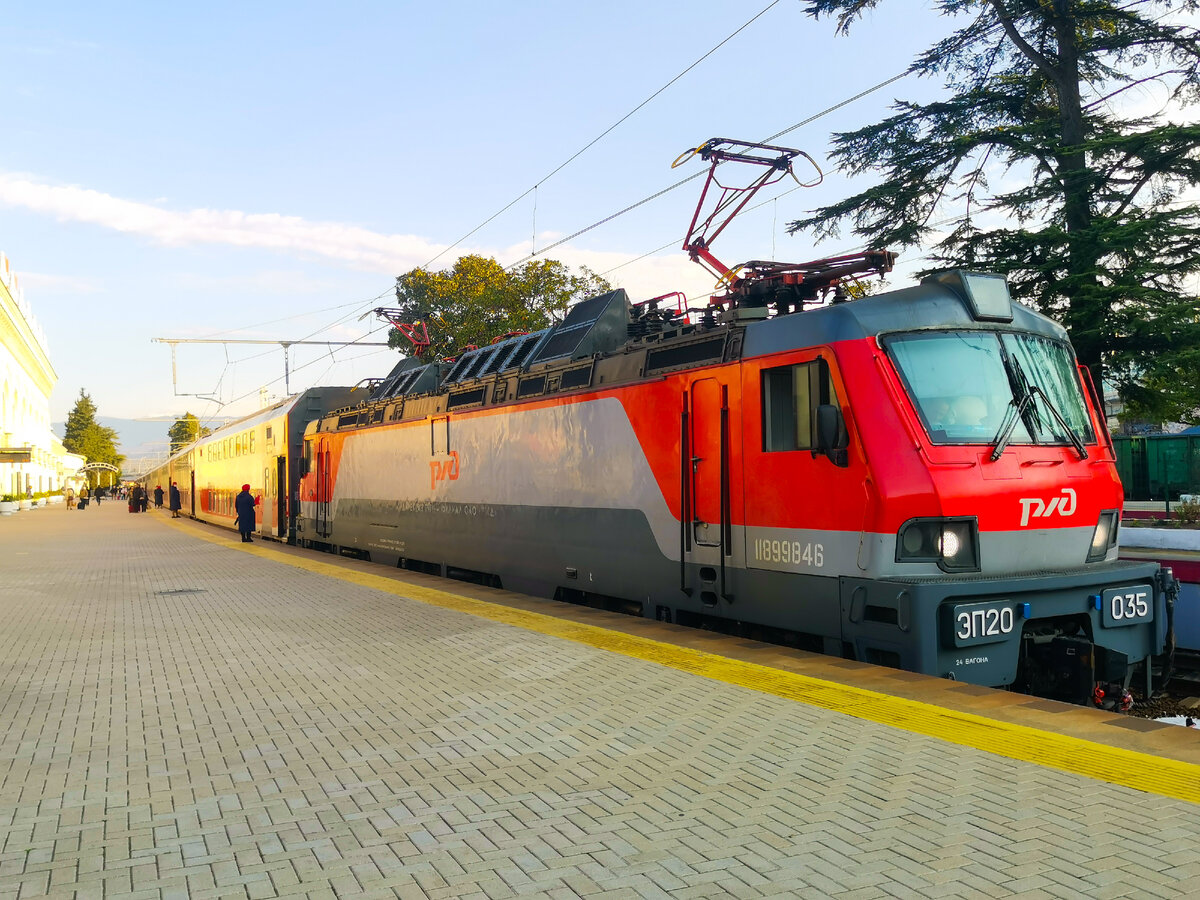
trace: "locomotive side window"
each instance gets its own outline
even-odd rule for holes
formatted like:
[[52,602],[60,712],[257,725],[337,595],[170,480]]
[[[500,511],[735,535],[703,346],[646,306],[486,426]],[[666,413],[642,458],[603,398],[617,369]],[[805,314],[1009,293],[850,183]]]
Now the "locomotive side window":
[[767,452],[805,450],[816,448],[816,408],[822,404],[837,404],[836,393],[826,365],[821,360],[812,362],[763,370],[761,376],[763,403],[763,450]]

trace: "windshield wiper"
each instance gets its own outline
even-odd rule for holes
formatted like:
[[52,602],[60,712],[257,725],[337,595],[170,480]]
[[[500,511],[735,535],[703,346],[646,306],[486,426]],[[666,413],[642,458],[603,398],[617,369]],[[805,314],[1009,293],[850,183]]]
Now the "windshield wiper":
[[1018,401],[1015,395],[1009,405],[1010,409],[1015,406],[1016,410],[1015,414],[1006,411],[1005,417],[997,434],[994,439],[995,445],[989,457],[990,461],[994,462],[999,459],[1007,446],[1018,422],[1022,421],[1027,408],[1034,396],[1032,390],[1026,390]]
[[1031,394],[1035,393],[1041,397],[1047,409],[1058,424],[1067,435],[1081,460],[1087,458],[1088,454],[1082,440],[1066,421],[1057,408],[1041,388],[1035,385],[1031,389]]
[[[1018,422],[1023,421],[1032,437],[1036,434],[1035,427],[1038,423],[1035,409],[1031,418],[1026,419],[1026,413],[1030,406],[1033,396],[1027,379],[1018,361],[1011,359],[1002,347],[1001,358],[1013,397],[1009,404],[999,429],[993,440],[994,446],[989,458],[993,462],[998,460],[1009,442]],[[1015,415],[1011,412],[1015,406]]]
[[[994,462],[999,459],[1007,445],[1016,426],[1032,403],[1035,396],[1040,397],[1046,408],[1062,430],[1067,434],[1080,459],[1088,458],[1088,454],[1082,440],[1065,420],[1051,400],[1039,386],[1028,386],[1024,394],[1018,402],[1014,396],[1014,401],[1009,406],[1016,405],[1016,413],[1009,418],[1007,412],[989,459]],[[1031,428],[1031,436],[1036,440],[1036,434]],[[1036,416],[1036,406],[1033,410]]]
[[1018,421],[1024,421],[1031,437],[1036,443],[1041,424],[1037,405],[1033,403],[1034,397],[1040,397],[1049,413],[1070,440],[1080,459],[1085,459],[1088,455],[1082,440],[1070,426],[1051,400],[1039,386],[1030,384],[1018,360],[1009,358],[1006,353],[1001,355],[1014,397],[1009,405],[1016,408],[1014,415],[1007,413],[995,438],[995,445],[989,457],[990,461],[997,462],[1010,440]]

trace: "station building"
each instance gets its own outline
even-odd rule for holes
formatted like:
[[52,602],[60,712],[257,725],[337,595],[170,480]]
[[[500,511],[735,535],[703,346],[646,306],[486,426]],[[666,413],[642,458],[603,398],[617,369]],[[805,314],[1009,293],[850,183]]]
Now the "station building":
[[85,462],[83,457],[67,452],[62,443],[52,432],[50,418],[50,397],[58,378],[51,363],[44,334],[35,319],[7,257],[0,252],[0,494],[29,495],[63,488]]

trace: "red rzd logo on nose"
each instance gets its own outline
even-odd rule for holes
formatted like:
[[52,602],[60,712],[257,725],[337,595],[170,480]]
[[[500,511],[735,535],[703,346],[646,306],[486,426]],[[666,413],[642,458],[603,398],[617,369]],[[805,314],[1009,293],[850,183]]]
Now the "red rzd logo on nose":
[[1069,488],[1063,488],[1060,495],[1050,498],[1048,502],[1040,498],[1019,498],[1022,513],[1021,522],[1022,527],[1027,526],[1031,518],[1045,518],[1057,514],[1063,517],[1069,517],[1074,514],[1077,504],[1076,490]]
[[431,471],[431,490],[436,490],[438,483],[445,480],[453,481],[459,478],[459,461],[457,451],[449,451],[449,459],[443,460],[431,460],[429,464]]

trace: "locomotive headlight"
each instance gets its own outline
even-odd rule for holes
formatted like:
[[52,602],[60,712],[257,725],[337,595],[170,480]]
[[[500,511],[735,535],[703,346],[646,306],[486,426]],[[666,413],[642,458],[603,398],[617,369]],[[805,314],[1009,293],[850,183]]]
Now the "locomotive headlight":
[[941,540],[941,552],[944,557],[951,558],[955,558],[962,548],[961,540],[955,532],[944,528]]
[[1101,513],[1090,545],[1087,557],[1088,562],[1099,561],[1104,559],[1109,549],[1115,546],[1117,542],[1118,514],[1116,510],[1108,510]]
[[942,560],[938,563],[945,571],[975,571],[979,569],[976,524],[974,520],[943,522],[941,549]]
[[919,527],[923,523],[910,523],[906,527],[902,528],[900,534],[900,543],[904,552],[903,555],[910,558],[928,558],[928,551],[921,553],[928,546],[932,546],[933,536],[927,532],[931,529]]
[[931,518],[910,520],[903,525],[897,535],[896,562],[934,562],[946,572],[978,571],[979,565],[977,524],[975,518]]

